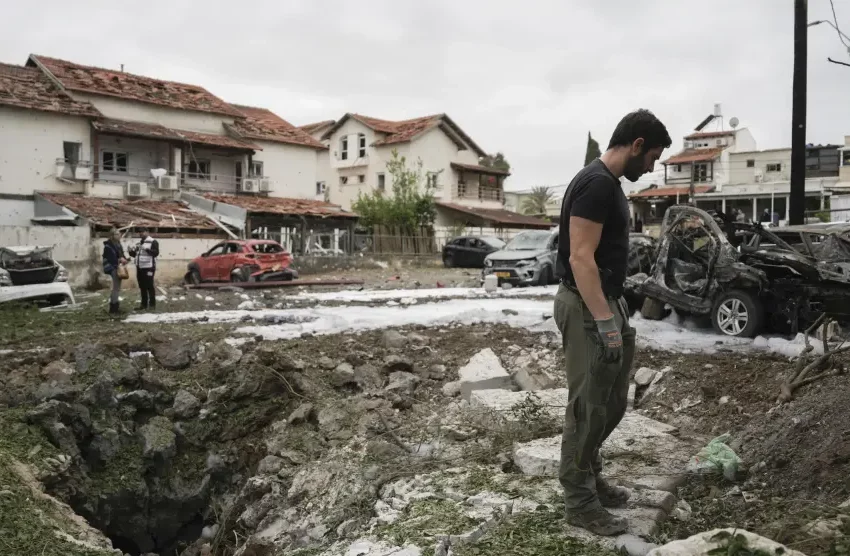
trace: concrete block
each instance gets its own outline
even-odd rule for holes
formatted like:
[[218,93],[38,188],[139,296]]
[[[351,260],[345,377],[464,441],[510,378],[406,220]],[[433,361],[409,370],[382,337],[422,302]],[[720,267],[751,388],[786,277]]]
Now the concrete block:
[[781,554],[785,556],[805,556],[802,552],[798,552],[771,540],[741,529],[730,529],[717,529],[697,534],[687,539],[672,542],[651,551],[648,556],[703,556],[714,553],[723,545],[719,534],[723,532],[727,535],[743,535],[747,541],[746,547],[752,553],[775,554]]
[[659,525],[666,518],[666,514],[661,510],[657,508],[639,507],[628,507],[617,509],[610,509],[611,513],[628,519],[628,533],[638,537],[648,537],[656,533]]
[[510,390],[513,385],[510,376],[501,363],[498,357],[489,347],[473,356],[467,364],[458,370],[462,398],[469,401],[471,392],[476,390],[495,389],[501,389]]
[[564,418],[568,397],[568,389],[561,388],[559,389],[543,390],[532,392],[515,392],[499,389],[475,390],[470,393],[469,402],[471,407],[482,407],[505,414],[509,418],[517,416],[511,414],[511,410],[519,404],[527,403],[531,399],[544,406],[551,415],[560,419]]
[[636,391],[636,384],[632,382],[629,386],[627,398],[627,411],[632,411],[634,410]]

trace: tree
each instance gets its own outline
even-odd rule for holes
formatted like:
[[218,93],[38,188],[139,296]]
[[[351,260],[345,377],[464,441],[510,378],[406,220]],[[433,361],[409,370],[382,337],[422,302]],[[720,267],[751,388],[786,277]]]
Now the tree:
[[547,205],[551,202],[554,195],[548,186],[538,186],[532,188],[532,192],[524,199],[522,206],[523,213],[530,215],[545,215],[547,210]]
[[406,157],[400,155],[393,149],[391,160],[387,162],[386,169],[392,180],[391,197],[380,190],[371,191],[365,195],[361,192],[352,207],[360,217],[360,223],[367,228],[382,226],[396,228],[397,233],[404,235],[417,235],[419,227],[431,227],[436,219],[436,209],[433,192],[434,187],[427,184],[422,186],[423,171],[421,158],[412,168],[408,168]]
[[498,152],[494,155],[486,155],[479,159],[479,164],[482,166],[508,172],[510,169],[510,165],[504,156],[502,152]]
[[590,132],[588,132],[588,137],[585,160],[585,167],[592,162],[592,161],[601,156],[601,153],[599,145],[597,141],[593,139]]

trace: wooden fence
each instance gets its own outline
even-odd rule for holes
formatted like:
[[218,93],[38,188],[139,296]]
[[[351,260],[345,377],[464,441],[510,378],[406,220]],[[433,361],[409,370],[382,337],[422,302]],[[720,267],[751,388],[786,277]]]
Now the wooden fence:
[[375,254],[427,255],[440,252],[433,230],[426,227],[421,227],[412,234],[405,234],[399,229],[381,226],[376,226],[370,234],[358,234],[354,244],[359,244],[362,251]]

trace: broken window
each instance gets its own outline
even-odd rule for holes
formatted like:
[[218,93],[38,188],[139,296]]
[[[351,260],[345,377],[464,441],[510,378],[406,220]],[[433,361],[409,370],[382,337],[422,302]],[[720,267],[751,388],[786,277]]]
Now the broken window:
[[693,164],[693,178],[695,182],[704,182],[708,181],[708,164],[703,163],[699,164]]
[[361,174],[359,175],[358,176],[358,183],[365,183],[365,174]]
[[359,148],[358,157],[362,158],[366,157],[366,139],[365,134],[359,132],[358,137],[358,144]]
[[322,195],[325,193],[326,189],[326,183],[323,181],[320,181],[316,182],[316,195]]
[[385,189],[385,174],[383,173],[378,173],[377,176],[377,186],[378,190],[384,191]]
[[128,154],[124,152],[108,151],[103,151],[101,163],[103,171],[108,172],[117,172],[126,173],[128,170]]
[[340,185],[347,185],[348,181],[348,177],[346,176],[341,176],[340,179]]
[[781,172],[782,163],[768,163],[766,166],[766,172]]
[[428,172],[427,177],[427,185],[428,187],[437,188],[438,186],[438,173],[436,172]]
[[253,161],[251,164],[251,176],[259,177],[263,177],[263,161]]
[[850,166],[850,149],[849,149],[842,152],[842,165],[845,166]]
[[348,136],[343,136],[340,141],[340,160],[348,160]]
[[681,166],[681,164],[678,164],[674,166],[674,171],[677,172],[677,173],[682,171]]
[[65,162],[72,165],[76,165],[80,162],[82,147],[82,143],[64,141],[63,146],[64,158]]
[[211,176],[211,163],[209,160],[199,159],[192,159],[187,165],[186,169],[187,177],[191,179],[209,180]]

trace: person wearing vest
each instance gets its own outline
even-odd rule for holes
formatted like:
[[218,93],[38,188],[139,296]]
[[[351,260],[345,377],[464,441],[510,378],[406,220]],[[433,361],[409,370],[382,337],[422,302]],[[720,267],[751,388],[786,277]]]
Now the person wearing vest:
[[121,285],[121,279],[119,276],[119,267],[127,263],[127,259],[125,255],[123,247],[120,242],[120,233],[114,227],[110,232],[110,236],[104,243],[104,247],[102,256],[103,270],[106,275],[110,276],[112,283],[112,287],[109,300],[109,315],[115,315],[119,314],[119,297]]
[[154,279],[156,268],[156,259],[159,254],[159,246],[157,241],[150,236],[146,228],[140,228],[140,241],[136,246],[131,247],[129,251],[134,260],[137,270],[137,281],[139,286],[141,297],[140,306],[135,309],[140,310],[155,309],[156,305],[156,293]]

